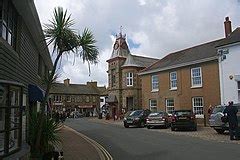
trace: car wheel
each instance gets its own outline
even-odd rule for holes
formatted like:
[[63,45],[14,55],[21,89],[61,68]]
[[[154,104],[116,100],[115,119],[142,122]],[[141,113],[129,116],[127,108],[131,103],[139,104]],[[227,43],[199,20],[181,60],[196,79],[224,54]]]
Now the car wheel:
[[223,129],[215,129],[218,134],[223,134],[225,130]]
[[151,127],[149,126],[146,127],[149,129],[151,129]]
[[127,128],[129,128],[129,125],[124,123],[124,127]]

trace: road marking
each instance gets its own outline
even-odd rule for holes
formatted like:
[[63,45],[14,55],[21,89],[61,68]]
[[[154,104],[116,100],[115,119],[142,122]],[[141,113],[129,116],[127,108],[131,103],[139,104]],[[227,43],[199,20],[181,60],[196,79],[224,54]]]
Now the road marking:
[[72,128],[68,126],[64,125],[65,128],[69,130],[82,137],[83,138],[93,146],[97,151],[99,155],[101,160],[113,160],[113,159],[109,152],[101,145],[95,141],[83,134],[78,132]]

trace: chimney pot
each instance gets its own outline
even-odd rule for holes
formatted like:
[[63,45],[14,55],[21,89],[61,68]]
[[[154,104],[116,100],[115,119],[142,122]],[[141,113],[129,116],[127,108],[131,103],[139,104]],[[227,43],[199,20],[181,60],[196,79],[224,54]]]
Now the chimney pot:
[[225,17],[224,28],[225,26],[225,37],[231,36],[230,35],[232,31],[231,22],[229,19],[229,17]]
[[71,85],[70,84],[70,78],[69,80],[68,78],[64,80],[64,84],[67,86]]

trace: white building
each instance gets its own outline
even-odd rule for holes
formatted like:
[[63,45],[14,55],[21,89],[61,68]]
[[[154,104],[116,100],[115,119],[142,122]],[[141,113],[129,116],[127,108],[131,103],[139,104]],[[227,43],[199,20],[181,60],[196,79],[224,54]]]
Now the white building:
[[220,83],[221,99],[221,103],[224,104],[228,104],[229,101],[233,101],[235,103],[240,103],[240,27],[239,27],[232,32],[231,29],[231,22],[228,17],[226,17],[225,26],[225,30],[226,38],[218,45],[217,50],[218,48],[219,66]]

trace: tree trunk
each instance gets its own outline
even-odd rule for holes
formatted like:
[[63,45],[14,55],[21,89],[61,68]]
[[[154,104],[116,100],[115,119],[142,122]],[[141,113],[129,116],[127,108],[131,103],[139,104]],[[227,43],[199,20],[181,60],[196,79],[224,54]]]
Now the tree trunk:
[[45,95],[41,104],[40,120],[39,125],[39,130],[37,134],[37,137],[36,142],[34,148],[39,150],[40,148],[41,135],[43,123],[44,117],[43,119],[45,108],[45,106],[48,99],[50,88],[51,90],[52,82],[53,78],[54,78],[57,66],[59,60],[62,55],[63,52],[60,51],[58,54],[56,59],[55,60],[52,71],[50,74],[49,78],[47,82],[47,86],[46,88]]

